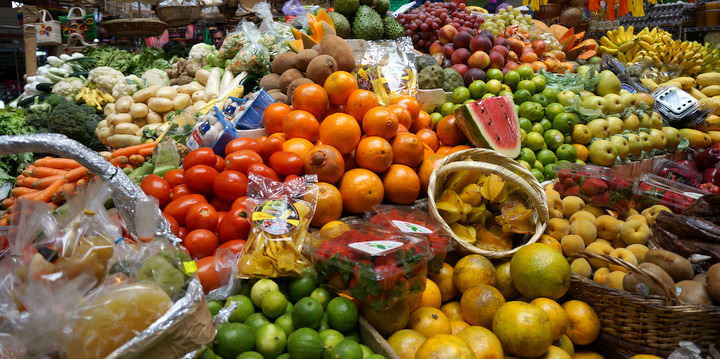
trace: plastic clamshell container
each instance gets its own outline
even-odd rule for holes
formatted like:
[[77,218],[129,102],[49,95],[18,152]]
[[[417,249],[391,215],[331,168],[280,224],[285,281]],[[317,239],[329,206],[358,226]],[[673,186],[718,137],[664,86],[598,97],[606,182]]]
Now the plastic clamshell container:
[[698,101],[688,93],[674,86],[663,86],[653,91],[653,96],[655,100],[655,107],[667,117],[668,117],[672,120],[680,120],[693,113],[700,110],[700,105]]
[[698,171],[689,167],[667,159],[663,159],[655,163],[653,167],[653,173],[661,177],[680,183],[696,187],[700,185],[702,181],[702,174]]
[[315,264],[319,280],[329,284],[332,289],[349,295],[375,310],[384,310],[406,297],[424,290],[426,281],[428,264],[431,254],[426,238],[418,236],[413,236],[364,223],[354,223],[349,225],[349,229],[337,235],[328,235],[323,231],[316,232],[306,251]]
[[673,212],[681,214],[691,203],[708,193],[700,189],[677,182],[652,174],[643,174],[635,184],[633,190],[636,196],[636,201],[639,208],[646,208],[658,204],[670,208]]
[[624,212],[633,207],[633,182],[628,178],[608,168],[590,165],[565,164],[558,170],[557,179],[554,188],[557,191],[563,196],[577,196],[583,199],[586,203],[601,207],[613,209],[617,211]]

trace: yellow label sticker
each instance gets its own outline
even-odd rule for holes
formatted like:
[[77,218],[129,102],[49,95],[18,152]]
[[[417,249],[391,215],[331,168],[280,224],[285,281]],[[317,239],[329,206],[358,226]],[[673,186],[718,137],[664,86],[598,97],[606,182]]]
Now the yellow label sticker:
[[195,261],[184,261],[183,264],[184,269],[185,273],[190,274],[197,272],[197,265]]

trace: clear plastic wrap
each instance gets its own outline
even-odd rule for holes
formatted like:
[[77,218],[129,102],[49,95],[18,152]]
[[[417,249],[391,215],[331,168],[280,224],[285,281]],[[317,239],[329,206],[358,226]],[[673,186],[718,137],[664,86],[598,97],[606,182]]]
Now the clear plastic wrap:
[[415,54],[411,39],[406,37],[393,40],[368,41],[357,70],[357,80],[360,88],[375,92],[381,105],[389,105],[395,97],[403,95],[416,97],[418,86],[417,71],[415,67]]
[[240,31],[248,41],[237,53],[232,59],[226,70],[230,71],[237,74],[243,71],[262,76],[269,72],[270,68],[270,52],[260,41],[262,34],[258,27],[249,21],[245,21],[240,24]]
[[657,204],[665,206],[669,208],[674,212],[680,214],[697,199],[708,193],[700,189],[677,182],[655,175],[645,173],[635,183],[633,191],[637,198],[638,208],[647,208]]
[[226,37],[218,52],[217,56],[221,59],[232,59],[238,52],[242,48],[249,42],[245,34],[238,29],[237,31],[229,33]]
[[260,2],[253,7],[253,11],[262,21],[259,28],[261,35],[258,42],[266,48],[267,48],[272,59],[273,58],[280,53],[290,50],[289,49],[286,42],[293,39],[292,29],[287,25],[273,20],[271,5],[266,2]]
[[204,5],[199,2],[200,1],[194,0],[162,0],[164,1],[160,1],[157,5],[158,7],[179,6],[199,6]]

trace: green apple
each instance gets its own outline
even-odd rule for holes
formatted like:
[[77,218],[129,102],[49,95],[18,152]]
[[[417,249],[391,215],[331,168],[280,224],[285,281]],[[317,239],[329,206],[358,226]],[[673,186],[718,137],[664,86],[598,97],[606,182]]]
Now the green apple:
[[608,131],[611,136],[622,132],[624,127],[623,122],[620,118],[612,116],[605,119],[608,121]]
[[593,141],[588,149],[589,151],[589,158],[592,163],[603,166],[610,166],[615,163],[617,153],[614,147],[610,141],[603,139]]
[[514,94],[509,90],[503,90],[498,93],[498,96],[506,96],[512,98],[514,97]]
[[451,102],[446,102],[440,106],[440,113],[444,116],[448,116],[452,114],[453,114],[453,110],[454,104]]
[[504,80],[505,84],[506,84],[512,88],[516,88],[516,87],[521,80],[522,80],[519,73],[516,71],[512,70],[507,72],[504,76]]
[[603,105],[602,109],[604,113],[609,114],[618,114],[623,112],[625,108],[624,104],[621,97],[615,94],[608,94],[603,97]]
[[544,138],[546,145],[547,143],[548,148],[555,151],[558,147],[564,143],[564,138],[563,134],[559,131],[555,129],[550,129],[544,132]]
[[679,143],[681,138],[679,132],[676,128],[667,126],[662,128],[662,132],[664,133],[666,140],[666,144],[668,147],[675,148],[677,147]]
[[624,129],[633,131],[637,131],[639,129],[640,125],[640,120],[639,118],[635,113],[628,115],[623,122],[623,125]]
[[452,102],[456,104],[460,104],[469,99],[471,95],[469,89],[463,86],[454,89],[451,94],[451,98]]
[[550,121],[554,120],[557,115],[564,112],[564,106],[558,103],[551,103],[546,106],[545,111],[545,115]]
[[650,152],[654,149],[654,145],[655,145],[649,133],[647,132],[641,131],[637,134],[640,138],[640,142],[644,151],[646,152]]
[[552,128],[552,122],[545,118],[544,118],[539,122],[543,127],[544,131],[546,131]]
[[621,90],[620,95],[620,97],[622,101],[625,108],[630,107],[634,107],[638,106],[639,102],[639,100],[637,96],[636,95],[625,90]]
[[538,151],[542,149],[545,145],[545,141],[543,136],[541,133],[537,132],[529,132],[526,137],[526,146],[533,151]]
[[564,106],[568,106],[572,105],[572,103],[578,99],[579,99],[579,97],[575,92],[567,90],[566,90],[557,94],[557,101]]
[[584,145],[590,143],[593,137],[592,134],[586,125],[582,124],[577,124],[573,126],[571,138],[574,143],[582,144]]
[[587,96],[582,98],[582,102],[581,105],[583,108],[595,110],[602,111],[604,101],[602,97],[593,95],[591,96]]
[[483,95],[481,99],[483,100],[488,98],[495,97],[495,94],[491,93],[485,93],[487,94]]
[[609,135],[609,122],[605,119],[599,118],[588,122],[587,127],[594,138],[607,138]]
[[487,81],[486,85],[488,92],[497,95],[501,90],[502,92],[502,84],[500,80],[494,79],[490,79],[492,80]]
[[547,98],[549,103],[556,103],[558,99],[558,90],[555,89],[550,87],[546,87],[542,90],[541,94]]
[[622,159],[626,158],[630,151],[630,146],[628,140],[622,135],[617,134],[610,137],[610,142],[614,147],[618,156]]
[[557,175],[557,167],[560,165],[557,163],[551,163],[546,166],[543,170],[543,174],[546,181],[547,180],[554,179]]
[[638,134],[632,133],[627,133],[626,136],[629,146],[629,153],[635,156],[639,156],[642,152],[643,151],[643,147],[640,138]]
[[667,144],[667,141],[663,131],[655,128],[653,128],[649,130],[649,134],[653,142],[653,148],[656,149],[660,150],[664,149]]

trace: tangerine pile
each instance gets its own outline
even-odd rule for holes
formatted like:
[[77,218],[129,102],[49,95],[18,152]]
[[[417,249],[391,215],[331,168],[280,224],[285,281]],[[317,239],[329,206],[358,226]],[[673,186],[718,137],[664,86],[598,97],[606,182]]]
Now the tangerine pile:
[[343,210],[352,213],[362,213],[384,201],[395,204],[411,204],[426,190],[430,174],[444,156],[470,147],[464,145],[466,140],[452,115],[443,118],[435,124],[428,113],[421,110],[419,102],[411,96],[397,96],[389,106],[381,106],[374,93],[358,88],[355,78],[349,72],[339,71],[328,76],[323,86],[313,83],[299,86],[292,95],[292,106],[275,102],[265,110],[262,119],[266,132],[284,140],[282,150],[298,154],[304,161],[306,174],[316,174],[321,185],[321,196],[312,226],[320,226],[339,217]]

